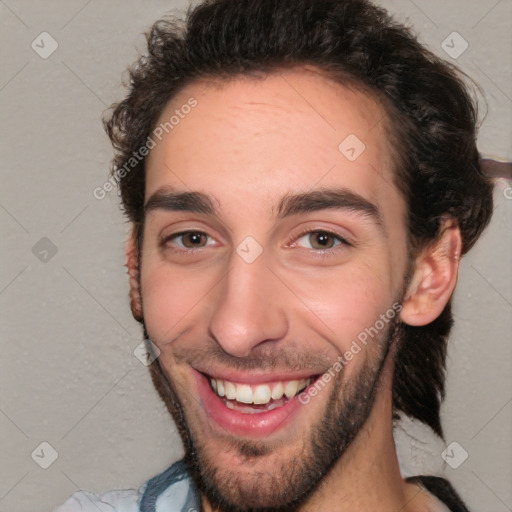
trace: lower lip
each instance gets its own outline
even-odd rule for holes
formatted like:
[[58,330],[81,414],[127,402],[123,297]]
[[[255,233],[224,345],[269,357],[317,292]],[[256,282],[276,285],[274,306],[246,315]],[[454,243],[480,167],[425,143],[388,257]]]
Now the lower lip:
[[212,389],[209,382],[209,379],[202,374],[194,370],[194,372],[202,404],[208,417],[224,430],[238,436],[261,437],[266,437],[282,428],[293,420],[302,406],[298,400],[298,395],[281,406],[270,411],[251,414],[246,414],[228,408]]

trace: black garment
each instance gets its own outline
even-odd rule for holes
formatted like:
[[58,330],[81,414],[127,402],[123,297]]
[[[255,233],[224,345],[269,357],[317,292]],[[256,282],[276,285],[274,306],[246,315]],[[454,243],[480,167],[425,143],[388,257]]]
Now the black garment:
[[435,496],[448,507],[451,512],[469,512],[469,509],[465,505],[457,493],[448,481],[442,478],[431,476],[417,476],[415,477],[407,478],[406,481],[413,484],[419,485]]

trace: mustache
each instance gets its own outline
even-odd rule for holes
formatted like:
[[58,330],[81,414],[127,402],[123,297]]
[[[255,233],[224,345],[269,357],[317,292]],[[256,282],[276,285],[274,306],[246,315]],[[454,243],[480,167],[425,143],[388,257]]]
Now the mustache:
[[212,344],[206,347],[196,348],[176,347],[173,351],[174,360],[178,363],[184,363],[199,369],[206,369],[210,367],[225,368],[241,371],[256,370],[278,372],[312,370],[316,373],[321,373],[332,364],[336,357],[312,352],[306,353],[294,347],[280,348],[256,347],[252,350],[250,355],[241,357],[232,355],[226,352],[218,345]]

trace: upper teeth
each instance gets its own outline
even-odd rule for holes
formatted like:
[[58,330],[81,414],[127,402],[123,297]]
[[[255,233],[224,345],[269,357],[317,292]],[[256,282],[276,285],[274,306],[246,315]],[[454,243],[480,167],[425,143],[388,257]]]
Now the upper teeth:
[[218,396],[223,397],[243,403],[250,404],[268,404],[272,399],[277,400],[281,399],[284,395],[289,399],[291,399],[310,384],[311,379],[293,380],[280,382],[272,384],[251,385],[235,383],[225,380],[211,378],[210,381],[214,390]]

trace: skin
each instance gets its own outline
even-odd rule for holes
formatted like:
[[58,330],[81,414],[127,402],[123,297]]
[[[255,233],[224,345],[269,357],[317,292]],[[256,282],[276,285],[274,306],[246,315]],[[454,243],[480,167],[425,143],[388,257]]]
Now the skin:
[[[351,342],[399,299],[403,299],[400,320],[411,325],[425,325],[440,315],[456,285],[461,241],[457,225],[447,218],[439,240],[416,257],[410,282],[404,282],[408,266],[405,200],[393,184],[392,154],[387,135],[388,125],[383,109],[364,93],[329,81],[311,68],[306,67],[268,76],[264,80],[242,77],[226,82],[196,82],[186,87],[163,111],[160,120],[165,121],[192,96],[199,104],[152,149],[147,160],[145,197],[147,202],[157,191],[200,192],[208,195],[217,209],[215,215],[154,209],[146,214],[140,263],[137,259],[134,237],[126,245],[133,314],[142,318],[149,337],[160,349],[160,365],[179,397],[191,435],[200,443],[202,456],[219,471],[219,482],[235,478],[238,486],[260,485],[261,497],[271,481],[280,481],[299,453],[306,457],[310,436],[333,396],[340,401],[366,365],[376,364],[384,352],[387,330],[366,346],[345,367],[335,383],[334,379],[283,427],[262,438],[226,434],[203,410],[193,368],[220,374],[235,368],[270,376],[274,373],[285,374],[298,367],[320,375],[350,348]],[[392,343],[379,378],[373,405],[355,438],[298,510],[436,511],[434,499],[401,478],[392,433],[391,387],[395,347]],[[369,216],[342,208],[320,210],[277,219],[274,212],[284,195],[341,187],[365,198],[379,209],[382,227]],[[338,149],[339,143],[353,133],[367,146],[362,154],[352,163]],[[249,264],[235,250],[250,235],[262,248],[262,254]],[[333,247],[324,251],[313,232],[329,230],[346,239],[350,245],[328,238]],[[197,250],[182,245],[190,239],[168,237],[188,230],[206,234]],[[241,445],[261,448],[263,455],[253,457],[241,451]],[[204,511],[215,510],[207,496],[203,496]]]

